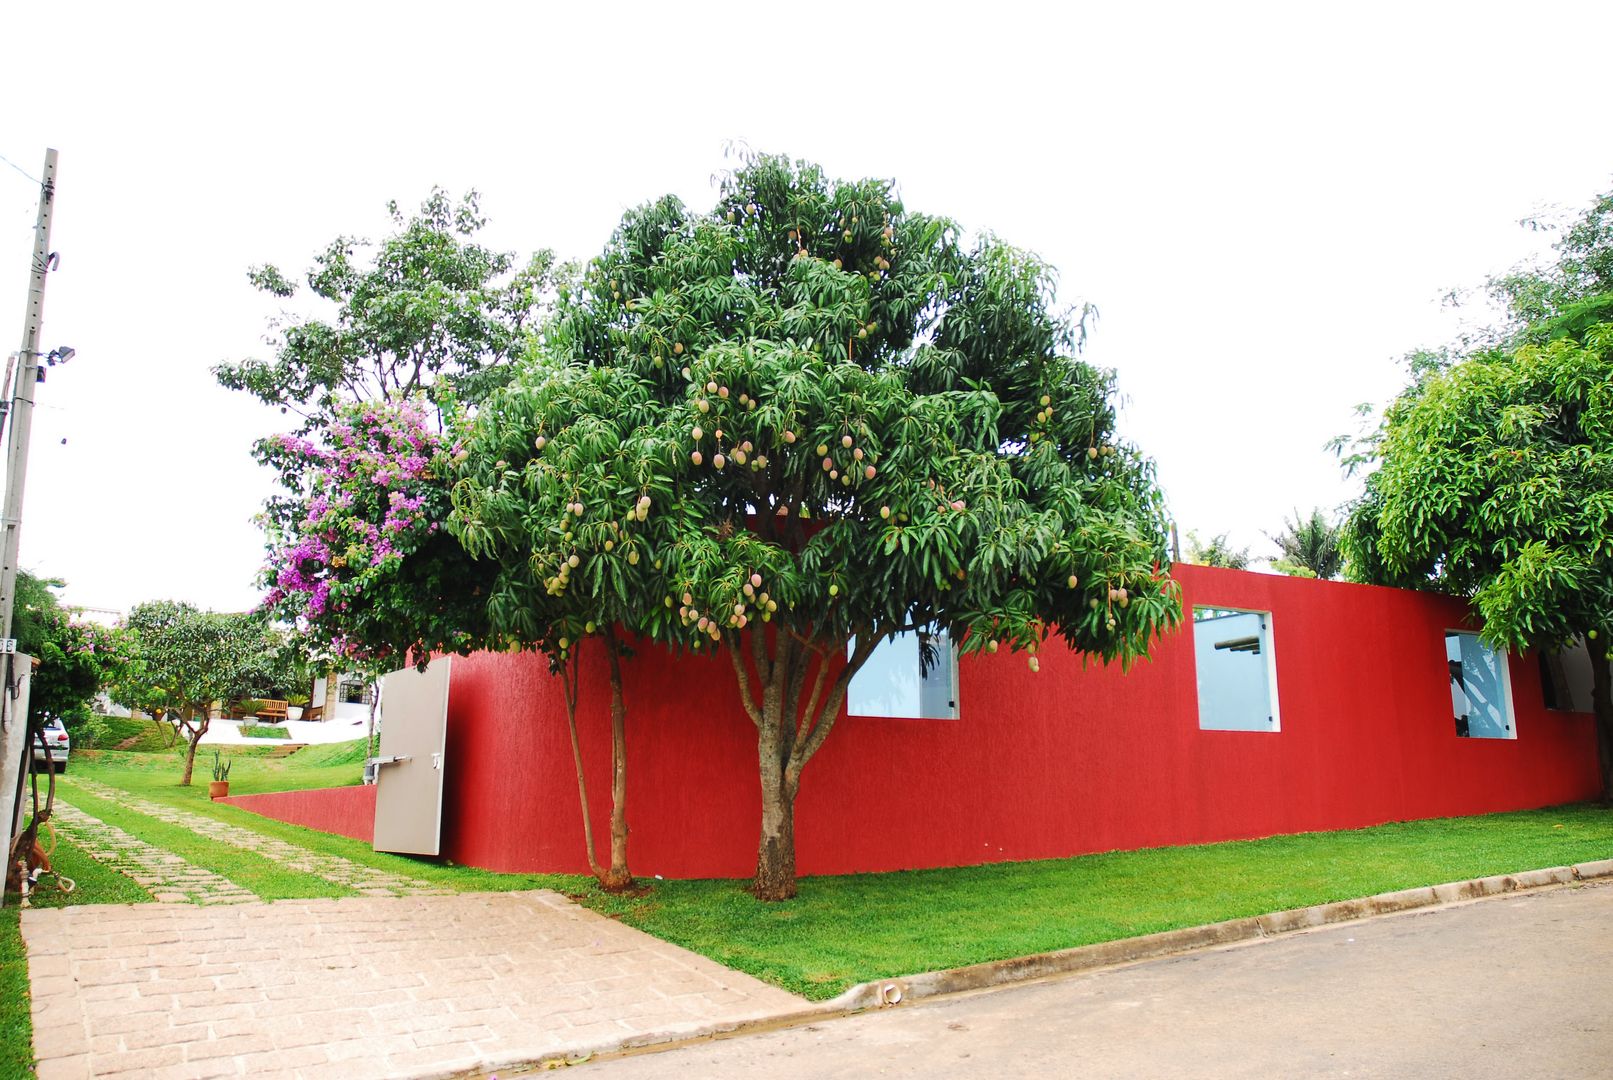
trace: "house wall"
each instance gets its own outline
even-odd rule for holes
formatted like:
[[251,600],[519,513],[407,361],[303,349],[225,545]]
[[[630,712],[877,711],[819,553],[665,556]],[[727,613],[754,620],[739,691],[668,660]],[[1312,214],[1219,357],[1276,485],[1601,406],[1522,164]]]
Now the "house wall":
[[[844,717],[805,773],[797,809],[798,869],[803,873],[845,873],[1053,857],[1108,850],[1204,842],[1540,806],[1592,797],[1598,790],[1594,736],[1588,715],[1544,710],[1534,656],[1510,657],[1516,739],[1458,739],[1452,717],[1443,631],[1467,625],[1465,605],[1447,598],[1389,589],[1178,565],[1184,603],[1269,611],[1282,725],[1279,732],[1199,730],[1193,635],[1185,625],[1125,674],[1050,645],[1033,676],[1021,655],[969,656],[959,661],[959,718],[951,721]],[[625,664],[632,869],[639,875],[742,877],[752,872],[760,811],[754,728],[740,707],[729,659],[677,657],[647,647]],[[505,871],[584,871],[580,810],[560,686],[535,655],[481,654],[455,661],[448,725],[444,854],[455,861]],[[586,650],[579,718],[598,843],[608,835],[608,692],[603,654]]]

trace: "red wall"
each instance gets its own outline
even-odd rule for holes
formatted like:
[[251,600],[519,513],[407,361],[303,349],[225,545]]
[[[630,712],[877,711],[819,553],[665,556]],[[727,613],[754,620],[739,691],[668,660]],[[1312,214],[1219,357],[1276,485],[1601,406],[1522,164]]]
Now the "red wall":
[[347,787],[236,796],[219,800],[228,804],[278,820],[350,837],[368,843],[373,842],[376,788],[372,786],[351,786]]
[[[844,717],[806,770],[797,809],[798,868],[804,873],[843,873],[1061,856],[1097,851],[1201,842],[1539,806],[1592,797],[1598,792],[1594,738],[1589,716],[1544,711],[1533,655],[1511,659],[1516,740],[1458,739],[1452,718],[1442,632],[1465,625],[1465,606],[1445,598],[1396,590],[1178,565],[1184,603],[1271,611],[1282,730],[1275,733],[1201,731],[1198,726],[1192,633],[1184,627],[1127,675],[1050,647],[1033,676],[1021,655],[961,659],[958,721]],[[754,729],[740,706],[729,660],[678,658],[647,648],[626,664],[632,869],[638,875],[742,877],[752,871],[760,810]],[[481,654],[452,661],[443,853],[458,862],[507,871],[585,871],[577,790],[558,680],[532,655]],[[603,849],[608,817],[608,700],[603,655],[586,652],[580,718],[597,837]]]

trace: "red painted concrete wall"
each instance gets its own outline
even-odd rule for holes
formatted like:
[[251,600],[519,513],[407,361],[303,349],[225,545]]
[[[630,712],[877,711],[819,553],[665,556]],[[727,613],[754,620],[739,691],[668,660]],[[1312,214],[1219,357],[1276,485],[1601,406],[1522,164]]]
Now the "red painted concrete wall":
[[345,787],[237,796],[219,800],[228,804],[278,820],[345,836],[368,843],[373,843],[376,787],[372,786],[351,786]]
[[[1188,627],[1160,642],[1153,658],[1123,674],[1050,647],[1033,676],[1022,658],[1003,654],[960,661],[958,721],[844,717],[806,771],[797,808],[798,867],[804,873],[844,873],[1062,856],[1106,850],[1202,842],[1540,806],[1592,797],[1598,790],[1593,730],[1588,715],[1545,711],[1533,656],[1510,659],[1516,740],[1460,739],[1452,719],[1442,632],[1467,625],[1464,605],[1447,599],[1390,589],[1180,566],[1184,602],[1271,611],[1282,731],[1271,733],[1199,730],[1192,635]],[[752,871],[760,810],[753,727],[740,706],[728,659],[688,659],[645,650],[626,665],[632,869],[639,875],[743,877]],[[578,796],[559,685],[537,657],[484,654],[454,660],[449,716],[443,853],[457,861],[499,870],[584,871]],[[596,834],[603,846],[608,820],[608,702],[603,655],[586,653],[580,717]]]

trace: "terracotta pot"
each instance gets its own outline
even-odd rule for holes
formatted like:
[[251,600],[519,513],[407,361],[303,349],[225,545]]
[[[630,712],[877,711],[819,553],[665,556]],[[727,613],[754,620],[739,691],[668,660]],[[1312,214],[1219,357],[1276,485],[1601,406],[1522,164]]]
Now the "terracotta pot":
[[217,799],[228,796],[229,788],[229,781],[209,781],[209,793],[210,799]]

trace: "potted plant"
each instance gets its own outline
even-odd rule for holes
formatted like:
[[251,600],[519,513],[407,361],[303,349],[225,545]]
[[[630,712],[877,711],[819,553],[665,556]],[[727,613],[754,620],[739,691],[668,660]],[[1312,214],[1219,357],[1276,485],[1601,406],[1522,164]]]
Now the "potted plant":
[[287,720],[302,720],[303,712],[309,701],[307,694],[287,694]]
[[214,800],[227,796],[229,791],[229,783],[228,779],[232,761],[222,759],[219,752],[215,750],[213,768],[213,778],[209,785],[209,797]]

